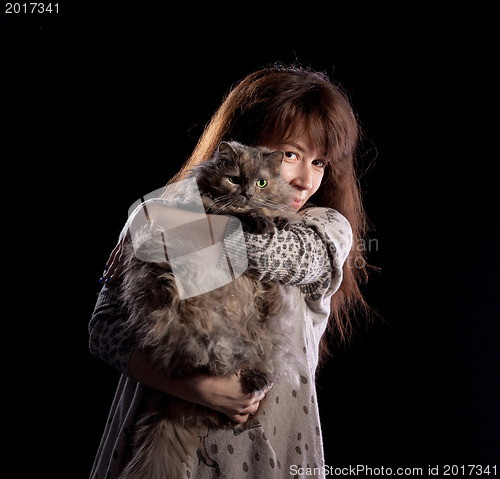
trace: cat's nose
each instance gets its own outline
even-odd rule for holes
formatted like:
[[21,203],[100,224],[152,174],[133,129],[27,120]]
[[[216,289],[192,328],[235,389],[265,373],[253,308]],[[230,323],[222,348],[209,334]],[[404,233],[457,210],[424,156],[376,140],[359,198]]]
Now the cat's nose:
[[243,195],[243,197],[247,200],[248,200],[252,199],[254,195],[253,191],[245,191]]

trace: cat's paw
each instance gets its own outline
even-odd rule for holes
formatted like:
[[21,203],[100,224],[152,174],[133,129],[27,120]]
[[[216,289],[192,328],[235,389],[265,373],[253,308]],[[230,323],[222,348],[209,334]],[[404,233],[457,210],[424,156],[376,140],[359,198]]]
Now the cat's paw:
[[278,230],[282,230],[289,231],[291,226],[290,222],[287,218],[283,217],[275,217],[273,221],[274,224]]
[[266,218],[266,221],[262,222],[258,232],[260,234],[266,234],[271,232],[274,231],[275,227],[274,222]]
[[274,228],[274,224],[272,220],[266,217],[255,214],[250,214],[244,221],[245,228],[248,233],[255,234],[265,234],[271,232]]
[[252,391],[262,391],[271,387],[272,383],[266,376],[263,372],[252,368],[248,368],[241,371],[241,376],[244,381],[245,385]]

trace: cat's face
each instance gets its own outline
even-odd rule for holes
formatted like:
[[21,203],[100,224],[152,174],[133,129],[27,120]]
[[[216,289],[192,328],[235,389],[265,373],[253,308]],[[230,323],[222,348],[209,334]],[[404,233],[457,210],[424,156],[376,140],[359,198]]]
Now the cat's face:
[[261,147],[255,148],[247,147],[235,142],[223,142],[212,159],[200,165],[197,177],[198,185],[203,196],[207,196],[216,201],[218,209],[222,212],[229,210],[242,212],[254,209],[279,205],[289,207],[293,201],[294,192],[292,187],[281,177],[280,170],[284,155],[282,151],[274,151]]

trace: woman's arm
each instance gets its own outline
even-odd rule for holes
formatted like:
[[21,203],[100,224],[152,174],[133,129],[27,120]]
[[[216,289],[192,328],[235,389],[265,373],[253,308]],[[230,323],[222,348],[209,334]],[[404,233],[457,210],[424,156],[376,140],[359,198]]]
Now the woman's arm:
[[248,418],[249,414],[255,413],[266,392],[249,393],[237,376],[221,377],[200,376],[175,380],[167,378],[146,361],[139,348],[135,348],[135,340],[132,332],[125,328],[126,319],[126,313],[121,307],[119,295],[119,282],[115,281],[103,287],[99,295],[89,326],[89,344],[91,352],[98,358],[108,363],[122,373],[143,384],[168,394],[200,404],[223,413],[236,423],[244,423]]
[[104,285],[99,294],[97,300],[92,316],[89,323],[89,347],[92,354],[96,357],[106,362],[123,374],[129,375],[128,367],[130,355],[135,343],[135,339],[133,333],[126,329],[127,313],[122,307],[119,295],[120,281],[115,281],[109,284]]
[[[145,202],[146,214],[139,208],[128,222],[128,228],[121,236],[121,241],[128,234],[137,250],[141,242],[153,237],[160,238],[153,230],[160,228],[164,248],[156,248],[162,253],[167,246],[169,234],[184,238],[186,251],[177,252],[177,256],[201,249],[218,242],[223,242],[226,250],[230,255],[233,271],[244,272],[248,267],[261,281],[278,281],[284,284],[299,285],[308,285],[311,291],[328,276],[337,276],[341,280],[342,267],[351,247],[352,241],[352,233],[348,221],[339,213],[332,209],[316,207],[308,208],[301,212],[302,220],[292,225],[289,231],[280,231],[276,229],[272,232],[264,235],[247,233],[243,236],[239,220],[225,216],[200,214],[170,207],[155,201]],[[110,258],[110,267],[101,279],[106,282],[117,276],[115,269],[121,255],[120,245],[113,252]],[[169,254],[176,256],[172,250]]]
[[[247,249],[248,267],[261,281],[277,281],[283,284],[299,285],[304,292],[312,293],[319,289],[332,294],[339,288],[342,277],[342,268],[352,246],[352,232],[349,222],[339,213],[332,209],[315,207],[307,209],[302,212],[302,221],[292,225],[289,231],[275,231],[269,234],[259,235],[245,233],[245,240]],[[227,245],[231,245],[230,232],[226,238]]]
[[164,376],[149,363],[138,348],[133,348],[130,359],[129,368],[132,379],[153,388],[176,397],[200,404],[223,413],[236,423],[245,423],[249,415],[256,412],[267,391],[261,391],[250,393],[245,387],[239,377],[235,375],[228,377],[218,377],[202,375],[177,379],[171,379]]

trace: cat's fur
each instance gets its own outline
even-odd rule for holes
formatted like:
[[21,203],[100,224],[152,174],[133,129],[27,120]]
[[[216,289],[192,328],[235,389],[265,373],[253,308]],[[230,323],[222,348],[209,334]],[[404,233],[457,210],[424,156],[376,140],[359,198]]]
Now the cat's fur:
[[[167,376],[172,378],[202,374],[225,376],[239,373],[250,391],[262,390],[283,376],[296,382],[299,366],[303,360],[303,352],[294,350],[291,336],[293,315],[290,310],[289,289],[275,282],[262,282],[255,279],[247,272],[228,284],[210,292],[182,300],[179,296],[169,264],[141,262],[130,251],[124,272],[122,295],[129,313],[129,325],[138,333],[138,343],[155,366]],[[235,142],[222,142],[212,159],[197,166],[193,171],[207,213],[237,216],[249,231],[256,233],[268,232],[273,227],[286,228],[298,217],[287,209],[287,203],[293,196],[293,189],[281,176],[279,171],[283,158],[283,152],[272,152],[265,148],[250,148]],[[119,479],[175,479],[183,474],[183,463],[188,463],[199,444],[196,431],[201,424],[216,427],[232,427],[227,417],[208,408],[159,393],[153,393],[151,404],[142,417],[135,432],[134,456]],[[268,180],[265,188],[258,187],[256,182],[263,179]]]

